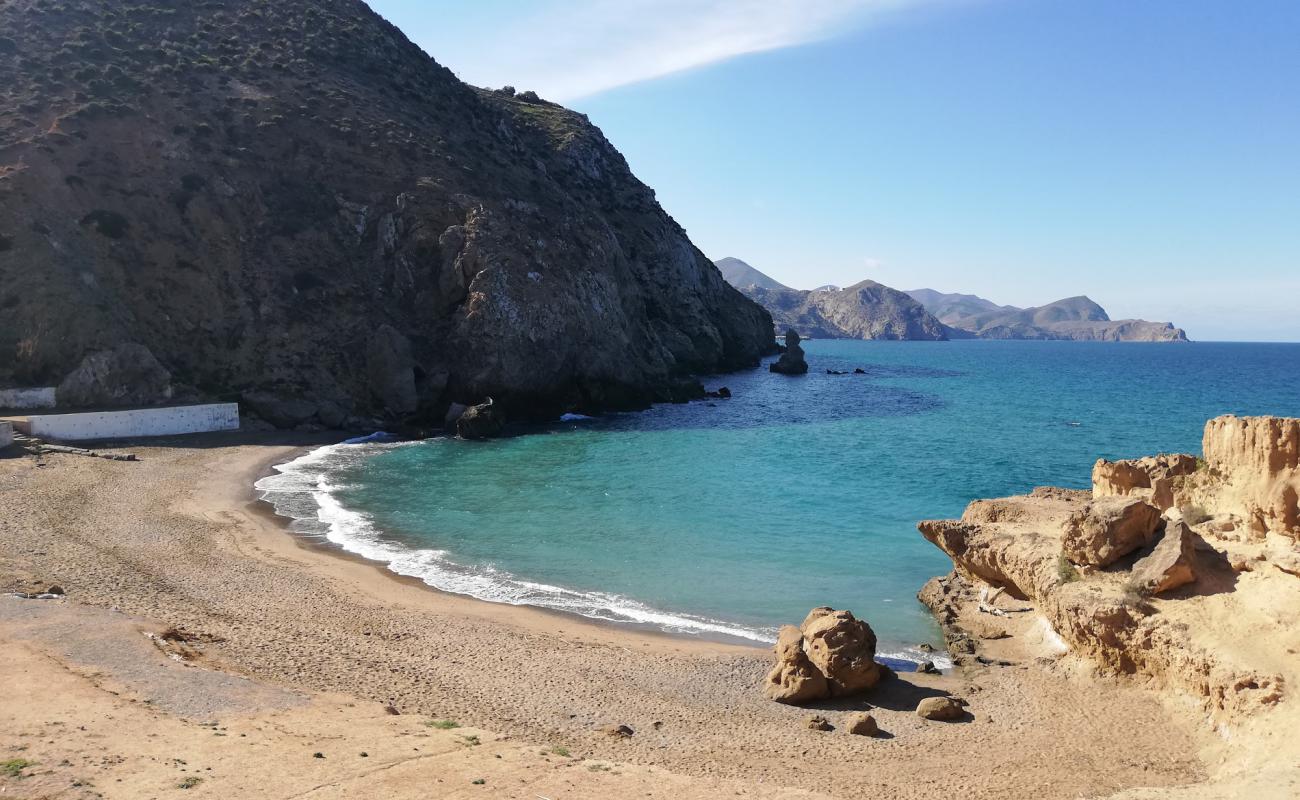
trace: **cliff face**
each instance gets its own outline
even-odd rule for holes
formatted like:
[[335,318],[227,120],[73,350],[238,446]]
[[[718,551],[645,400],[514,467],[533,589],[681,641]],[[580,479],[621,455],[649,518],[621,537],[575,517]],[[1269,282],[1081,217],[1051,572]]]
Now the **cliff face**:
[[543,415],[568,407],[630,407],[667,395],[683,373],[748,367],[774,348],[770,317],[726,283],[587,118],[524,93],[479,91],[457,80],[358,0],[217,0],[201,4],[134,5],[78,0],[56,4],[18,0],[0,8],[0,352],[0,385],[57,385],[90,354],[133,342],[146,346],[179,385],[178,396],[256,396],[308,422],[327,407],[348,413],[438,417],[448,403],[493,395],[518,412]]
[[[1184,454],[1096,464],[1092,492],[1040,489],[1027,496],[971,503],[960,520],[920,522],[921,533],[953,559],[955,574],[928,584],[922,596],[950,626],[956,651],[974,654],[979,648],[958,629],[968,611],[978,587],[997,587],[1031,604],[1024,609],[1065,647],[1108,672],[1136,675],[1199,699],[1213,716],[1236,724],[1283,707],[1294,710],[1293,688],[1300,677],[1300,633],[1294,613],[1300,606],[1300,534],[1296,498],[1299,483],[1300,419],[1219,417],[1206,423],[1203,461]],[[1033,625],[1018,623],[1022,636]]]
[[1140,320],[1111,320],[1103,308],[1090,299],[1082,296],[1063,299],[1042,306],[1023,309],[1012,306],[1001,306],[974,295],[944,294],[927,288],[907,292],[949,328],[952,338],[1034,339],[1093,341],[1188,341],[1185,332],[1169,323]]

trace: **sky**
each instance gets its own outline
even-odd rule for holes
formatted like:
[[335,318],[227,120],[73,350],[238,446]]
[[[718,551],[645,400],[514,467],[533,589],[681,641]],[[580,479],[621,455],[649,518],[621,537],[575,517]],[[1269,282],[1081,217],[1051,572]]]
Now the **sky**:
[[528,89],[589,115],[709,258],[739,257],[785,284],[802,288],[872,279],[903,290],[925,287],[980,295],[1004,304],[1030,306],[1085,293],[1119,317],[1173,321],[1199,340],[1300,340],[1300,22],[1300,3],[1293,0],[508,0],[443,1],[371,0],[371,5],[467,83]]

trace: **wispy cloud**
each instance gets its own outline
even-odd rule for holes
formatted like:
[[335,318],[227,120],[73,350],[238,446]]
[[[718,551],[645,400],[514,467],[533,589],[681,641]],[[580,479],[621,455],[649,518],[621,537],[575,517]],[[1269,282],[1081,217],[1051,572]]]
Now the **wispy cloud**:
[[566,101],[749,54],[804,44],[822,39],[892,11],[929,3],[934,0],[567,0],[549,0],[533,5],[529,12],[496,19],[480,14],[481,30],[470,31],[461,26],[408,33],[442,62],[472,84],[495,87],[507,84],[532,89],[551,100]]

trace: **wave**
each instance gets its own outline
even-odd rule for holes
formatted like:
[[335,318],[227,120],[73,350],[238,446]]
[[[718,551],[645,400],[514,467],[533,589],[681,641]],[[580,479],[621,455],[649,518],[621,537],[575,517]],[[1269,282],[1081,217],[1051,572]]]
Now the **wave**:
[[[650,627],[668,632],[729,637],[765,644],[775,642],[777,629],[749,627],[701,616],[662,610],[617,594],[595,591],[583,591],[522,579],[495,567],[461,565],[441,549],[410,547],[387,537],[366,514],[345,507],[336,496],[342,487],[331,481],[341,470],[366,460],[379,451],[416,444],[412,442],[391,443],[365,437],[319,448],[292,461],[274,467],[276,473],[255,482],[261,498],[273,506],[277,514],[291,519],[290,528],[301,535],[324,539],[351,553],[385,564],[395,574],[417,578],[435,589],[491,602],[532,606],[566,612],[597,620]],[[896,652],[880,652],[877,658],[895,668],[909,669],[928,659],[942,670],[953,666],[944,655],[907,648]]]

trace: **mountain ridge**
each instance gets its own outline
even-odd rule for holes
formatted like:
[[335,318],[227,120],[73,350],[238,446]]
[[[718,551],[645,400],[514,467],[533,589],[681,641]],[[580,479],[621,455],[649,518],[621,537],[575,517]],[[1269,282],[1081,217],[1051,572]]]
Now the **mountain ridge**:
[[1091,341],[1188,341],[1185,331],[1169,323],[1134,319],[1112,320],[1103,307],[1084,295],[1068,297],[1040,306],[1025,308],[1002,306],[974,295],[946,294],[930,289],[920,289],[907,292],[950,328],[952,338],[1045,339]]

